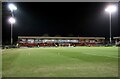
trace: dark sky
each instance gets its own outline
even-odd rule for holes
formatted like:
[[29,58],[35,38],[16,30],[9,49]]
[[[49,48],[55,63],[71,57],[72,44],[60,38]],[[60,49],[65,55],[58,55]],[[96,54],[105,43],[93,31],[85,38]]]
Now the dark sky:
[[[111,4],[111,3],[99,2],[84,2],[86,3],[80,2],[39,2],[21,2],[17,3],[13,3],[17,6],[18,10],[14,12],[15,16],[17,21],[13,28],[13,37],[15,41],[17,38],[17,36],[41,36],[45,34],[47,34],[50,36],[60,35],[63,36],[68,36],[71,34],[73,34],[75,36],[86,37],[84,36],[91,37],[99,37],[97,36],[105,37],[109,37],[109,15],[104,10],[107,6],[107,5]],[[10,25],[8,22],[8,17],[10,17],[10,12],[6,5],[9,3],[3,3],[3,19],[2,17],[3,25],[3,42],[8,41],[10,41]],[[120,36],[120,33],[118,33],[119,28],[118,25],[118,12],[112,14],[112,36]],[[117,3],[112,3],[113,4],[117,5]]]

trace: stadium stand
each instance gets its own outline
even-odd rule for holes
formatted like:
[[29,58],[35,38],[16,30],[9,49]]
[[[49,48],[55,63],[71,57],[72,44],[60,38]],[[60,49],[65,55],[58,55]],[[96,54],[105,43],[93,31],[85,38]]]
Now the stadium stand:
[[103,37],[47,37],[33,36],[18,36],[18,42],[19,46],[25,46],[30,47],[37,46],[38,47],[43,46],[41,47],[47,46],[51,47],[52,46],[101,46],[105,44],[105,38]]

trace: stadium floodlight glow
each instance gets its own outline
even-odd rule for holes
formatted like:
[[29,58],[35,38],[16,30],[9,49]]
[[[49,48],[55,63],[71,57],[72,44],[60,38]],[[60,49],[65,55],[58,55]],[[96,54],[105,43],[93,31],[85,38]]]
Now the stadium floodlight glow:
[[16,22],[15,18],[11,17],[10,17],[8,21],[9,21],[10,24],[14,24]]
[[111,19],[112,13],[116,11],[117,9],[118,8],[114,5],[110,5],[104,10],[109,13],[109,17],[110,25],[110,36],[109,41],[110,39],[110,45],[112,41],[112,37],[111,28]]
[[108,6],[105,10],[107,12],[111,13],[116,11],[117,9],[117,7],[113,5]]
[[14,15],[14,11],[18,9],[17,8],[14,4],[10,3],[9,5],[8,3],[8,7],[11,12],[12,18],[11,16],[8,20],[11,25],[11,46],[13,42],[12,33],[12,29],[13,25],[16,21],[14,17],[16,17]]
[[12,12],[15,10],[17,10],[17,7],[13,4],[12,3],[8,5],[8,7],[11,11]]

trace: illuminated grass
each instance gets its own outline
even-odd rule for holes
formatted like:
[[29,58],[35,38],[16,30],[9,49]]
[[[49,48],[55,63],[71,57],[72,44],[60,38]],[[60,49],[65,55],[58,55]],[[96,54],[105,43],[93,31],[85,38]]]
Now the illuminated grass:
[[3,51],[3,76],[6,77],[117,77],[118,75],[118,48],[116,47],[59,47],[57,48],[53,47],[51,48],[38,48],[14,49],[7,49]]

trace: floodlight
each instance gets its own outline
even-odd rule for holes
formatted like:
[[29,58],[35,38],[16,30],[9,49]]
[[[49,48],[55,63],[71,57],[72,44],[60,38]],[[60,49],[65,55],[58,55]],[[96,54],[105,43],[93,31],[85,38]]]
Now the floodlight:
[[15,18],[11,17],[10,17],[8,21],[12,24],[14,24],[16,22]]
[[112,13],[116,11],[117,9],[118,8],[114,5],[110,5],[104,10],[109,13],[110,25],[110,45],[112,41],[112,37],[111,28],[111,19]]
[[116,11],[117,9],[117,7],[113,5],[108,6],[105,10],[107,12],[111,13]]
[[13,4],[9,4],[8,7],[11,11],[17,10],[17,7]]
[[8,3],[8,7],[11,12],[12,16],[12,18],[11,16],[8,20],[11,25],[11,46],[13,42],[12,33],[12,29],[13,25],[16,21],[14,17],[13,18],[14,14],[13,11],[17,10],[17,8],[14,4],[10,3],[9,5]]

